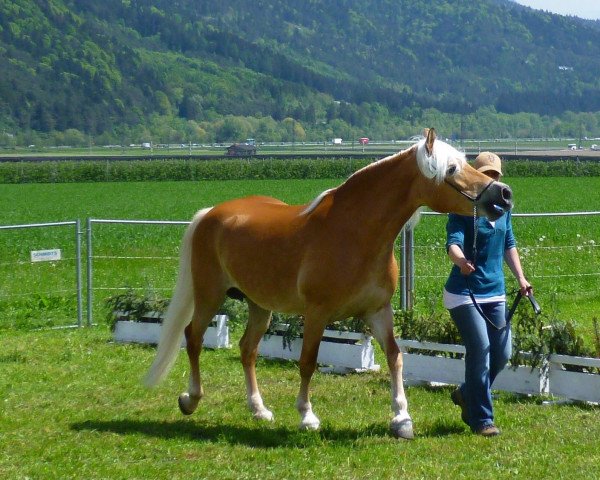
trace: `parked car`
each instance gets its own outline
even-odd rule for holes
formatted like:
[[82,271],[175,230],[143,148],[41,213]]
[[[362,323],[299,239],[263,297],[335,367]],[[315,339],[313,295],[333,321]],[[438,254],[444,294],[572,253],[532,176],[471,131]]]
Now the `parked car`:
[[592,144],[594,145],[591,145],[590,149],[593,151],[595,151],[599,150],[598,145],[596,144]]

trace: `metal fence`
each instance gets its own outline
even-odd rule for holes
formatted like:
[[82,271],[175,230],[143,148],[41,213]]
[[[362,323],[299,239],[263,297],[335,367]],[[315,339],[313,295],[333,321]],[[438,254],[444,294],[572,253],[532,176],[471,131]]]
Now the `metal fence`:
[[[94,323],[94,305],[98,308],[99,301],[94,299],[94,293],[103,290],[112,292],[124,289],[127,282],[139,282],[129,287],[140,289],[144,287],[138,277],[133,278],[132,272],[139,268],[147,269],[144,280],[148,285],[157,282],[168,282],[158,287],[151,285],[155,290],[172,290],[171,281],[175,278],[179,255],[178,248],[183,231],[174,230],[169,233],[170,239],[165,245],[164,236],[146,232],[147,226],[187,226],[190,221],[128,220],[88,218],[83,232],[79,220],[63,222],[0,226],[0,230],[8,230],[63,227],[74,227],[74,292],[77,298],[77,325],[82,326],[83,297],[82,266],[82,238],[85,233],[86,288],[87,326]],[[451,266],[445,251],[444,216],[427,211],[414,230],[404,229],[397,240],[400,268],[399,304],[404,309],[412,309],[417,294],[424,289],[435,289],[441,296],[441,289]],[[545,226],[529,234],[530,241],[518,242],[526,273],[531,271],[531,258],[535,257],[537,252],[549,250],[559,252],[570,249],[570,260],[566,261],[557,254],[556,266],[546,265],[537,266],[529,277],[535,283],[546,281],[550,285],[559,277],[570,277],[575,282],[584,279],[591,280],[591,295],[599,295],[600,288],[600,225],[591,225],[590,229],[593,233],[577,242],[569,238],[564,245],[545,245],[546,237],[541,233],[549,229]],[[146,239],[136,248],[126,233],[111,236],[120,238],[117,245],[105,245],[99,255],[95,249],[102,243],[104,228],[110,224],[119,228],[126,226],[141,227]],[[551,219],[553,223],[559,222],[559,218],[600,219],[600,211],[561,213],[513,214],[513,224],[520,222],[530,223],[537,219]],[[419,238],[420,228],[436,218],[440,224],[434,227],[436,238]],[[19,285],[25,292],[20,295],[31,294],[27,285]],[[166,265],[161,272],[157,270],[156,265],[162,262]],[[116,270],[120,271],[117,284],[112,273]],[[12,295],[0,290],[0,299]],[[144,267],[136,266],[135,262],[142,262]],[[104,262],[100,269],[95,266],[100,262]],[[535,243],[530,240],[534,237],[538,239]]]
[[[554,289],[557,280],[566,278],[571,279],[573,283],[584,280],[588,280],[591,295],[600,295],[600,221],[600,211],[583,212],[529,213],[512,213],[513,225],[524,270],[530,281],[545,286],[546,290]],[[432,283],[441,297],[443,286],[452,266],[446,254],[445,243],[445,215],[433,212],[423,212],[423,217],[413,230],[405,229],[398,239],[398,249],[401,253],[400,286],[400,303],[403,309],[413,308],[415,298],[420,290]],[[439,222],[435,229],[437,236],[419,239],[419,230],[435,219]],[[582,222],[576,226],[583,234],[573,233],[573,229],[565,229],[564,221],[587,221],[587,228]],[[545,261],[540,265],[539,252],[546,252]],[[536,219],[545,222],[535,226]],[[527,235],[522,235],[524,230],[529,230]],[[587,235],[583,233],[584,229],[588,231]]]
[[[74,221],[13,225],[0,226],[0,230],[5,232],[17,230],[32,229],[45,229],[57,227],[74,227],[74,231],[73,242],[75,255],[73,259],[75,264],[75,269],[73,277],[75,281],[75,286],[71,292],[75,293],[77,300],[77,305],[76,316],[77,320],[76,325],[81,327],[82,323],[82,311],[83,307],[82,298],[82,274],[81,239],[82,233],[79,219]],[[39,294],[49,292],[55,293],[57,290],[49,290],[44,292],[21,292],[17,294],[13,292],[4,291],[0,293],[0,298],[9,298],[17,296],[29,296],[35,293]],[[26,263],[16,255],[12,259],[4,258],[7,263],[3,264],[14,271],[18,266]],[[35,261],[34,257],[35,253],[39,253],[41,258],[45,254],[51,254],[47,257],[52,259],[54,251],[48,250],[37,250],[32,252],[31,263]],[[22,290],[29,287],[26,285],[19,285],[18,288]],[[60,261],[69,260],[61,258]]]
[[[93,225],[119,225],[162,226],[189,225],[190,221],[173,221],[151,220],[130,220],[108,219],[98,219],[88,218],[86,222],[87,237],[87,325],[93,325],[94,295],[94,237],[93,232],[94,230]],[[126,255],[123,253],[114,252],[116,254],[108,256],[102,256],[103,259],[147,260],[159,260],[163,259],[170,260],[174,260],[178,257],[167,257],[163,256],[155,257]],[[115,288],[125,288],[120,286]]]

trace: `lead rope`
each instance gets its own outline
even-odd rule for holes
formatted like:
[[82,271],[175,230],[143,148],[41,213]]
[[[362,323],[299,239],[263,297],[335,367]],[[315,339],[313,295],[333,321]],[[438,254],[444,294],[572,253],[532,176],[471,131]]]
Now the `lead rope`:
[[[473,304],[478,313],[491,325],[497,330],[501,330],[506,324],[499,326],[495,325],[485,314],[477,302],[470,286],[470,283],[467,276],[465,276],[465,279],[470,297]],[[477,237],[478,233],[477,218],[477,206],[474,202],[473,207],[473,244],[472,248],[473,256],[473,263],[475,266],[477,254]]]
[[478,233],[477,220],[477,206],[474,202],[473,207],[474,205],[473,212],[473,263],[475,264],[476,259],[477,255],[477,237]]
[[[515,299],[506,317],[504,325],[500,326],[495,325],[485,314],[477,302],[470,286],[470,283],[467,276],[465,276],[468,292],[474,306],[480,315],[491,325],[497,330],[501,330],[506,324],[510,322],[522,297],[520,290],[518,291]],[[473,245],[472,249],[473,253],[473,264],[475,265],[477,254],[477,237],[478,233],[477,220],[477,207],[474,203],[473,216]],[[528,298],[533,308],[535,314],[538,315],[541,313],[541,309],[531,291],[527,298]]]

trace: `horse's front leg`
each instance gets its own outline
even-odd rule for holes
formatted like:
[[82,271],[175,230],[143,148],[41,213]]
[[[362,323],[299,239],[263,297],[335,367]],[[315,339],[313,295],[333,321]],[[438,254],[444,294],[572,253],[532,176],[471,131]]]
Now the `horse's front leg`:
[[320,342],[325,328],[325,324],[321,324],[318,320],[311,322],[310,316],[305,317],[302,349],[299,362],[301,381],[300,388],[296,402],[296,408],[301,416],[301,420],[299,428],[303,430],[318,430],[320,426],[320,421],[317,416],[313,413],[311,404],[309,398],[309,384],[316,367]]
[[410,439],[414,438],[413,427],[412,421],[408,411],[408,405],[404,390],[402,377],[403,363],[402,354],[395,340],[393,332],[393,312],[390,303],[381,310],[369,316],[365,319],[371,329],[373,334],[381,346],[385,353],[391,377],[391,405],[394,416],[390,425],[393,434],[397,437],[406,439]]

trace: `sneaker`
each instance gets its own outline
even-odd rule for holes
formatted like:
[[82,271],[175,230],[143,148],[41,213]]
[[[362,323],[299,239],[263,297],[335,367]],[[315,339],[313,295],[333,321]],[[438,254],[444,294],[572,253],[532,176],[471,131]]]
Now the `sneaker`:
[[456,388],[451,394],[451,398],[454,404],[461,408],[461,419],[465,424],[469,425],[468,419],[468,415],[466,403],[462,395],[460,388]]
[[479,435],[486,437],[489,437],[496,436],[501,434],[500,430],[493,424],[488,424],[486,425],[485,425],[475,432],[478,436]]

